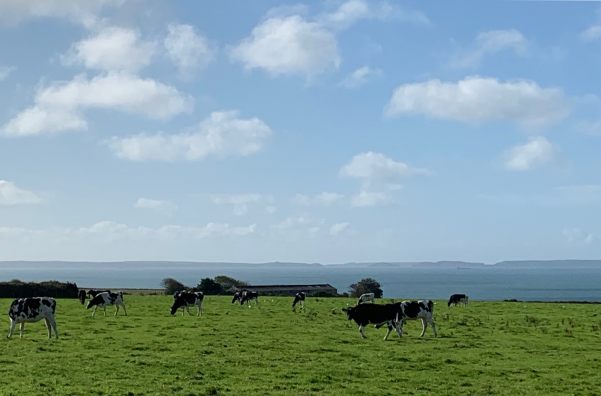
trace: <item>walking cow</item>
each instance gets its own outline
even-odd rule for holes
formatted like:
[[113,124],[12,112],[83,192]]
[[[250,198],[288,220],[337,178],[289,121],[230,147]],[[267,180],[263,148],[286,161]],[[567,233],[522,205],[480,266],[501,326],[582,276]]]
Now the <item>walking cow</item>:
[[50,297],[35,297],[31,298],[22,298],[16,299],[11,303],[8,314],[10,319],[10,326],[7,338],[11,337],[17,324],[20,324],[20,336],[22,339],[25,322],[36,322],[44,319],[48,332],[48,338],[52,337],[52,331],[54,331],[55,337],[58,338],[58,333],[54,316],[56,309],[56,301]]

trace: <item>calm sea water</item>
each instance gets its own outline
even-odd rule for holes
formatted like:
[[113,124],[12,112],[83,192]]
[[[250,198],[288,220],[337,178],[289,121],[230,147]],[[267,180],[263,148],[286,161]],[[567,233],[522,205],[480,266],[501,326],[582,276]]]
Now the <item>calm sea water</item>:
[[23,263],[7,264],[0,264],[0,280],[20,279],[24,281],[58,280],[76,282],[80,287],[129,288],[159,288],[161,279],[171,276],[187,285],[196,285],[201,278],[226,275],[255,284],[299,284],[330,283],[340,292],[347,291],[349,285],[365,277],[373,277],[381,283],[386,298],[425,298],[444,299],[453,293],[465,293],[475,300],[496,300],[513,298],[523,300],[578,300],[601,301],[601,268],[505,268],[494,266],[479,268],[360,267],[334,265],[330,266],[309,265],[301,266],[283,264],[273,266],[253,265],[180,263],[43,263]]

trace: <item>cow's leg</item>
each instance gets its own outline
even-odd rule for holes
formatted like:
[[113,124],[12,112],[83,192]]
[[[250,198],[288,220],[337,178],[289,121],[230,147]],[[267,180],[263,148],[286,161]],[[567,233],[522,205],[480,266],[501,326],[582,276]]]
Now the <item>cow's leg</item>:
[[390,321],[389,323],[388,321],[387,328],[387,332],[384,338],[385,342],[386,341],[389,335],[392,330],[393,326]]
[[126,308],[125,304],[122,304],[122,306],[124,313],[125,316],[128,316],[126,309]]
[[24,322],[21,322],[19,326],[20,334],[20,338],[24,337],[23,336],[24,328]]
[[114,316],[118,316],[116,315],[118,314],[120,305],[119,304],[115,304],[116,310]]
[[366,338],[364,331],[364,326],[362,325],[359,326],[359,331],[362,338]]
[[106,305],[104,305],[103,309],[104,307],[104,315],[106,318]]
[[95,315],[95,311],[96,313],[97,306],[94,306],[92,313],[92,317],[96,316]]
[[425,319],[422,318],[421,320],[422,322],[422,334],[421,332],[420,337],[423,337],[425,333],[427,327],[427,323]]
[[192,315],[189,308],[189,305],[187,305],[186,304],[185,309],[190,316]]
[[197,317],[198,317],[202,315],[202,302],[201,300],[197,306]]
[[48,318],[44,318],[45,326],[46,324],[48,334],[48,338],[51,339],[52,336],[51,325]]
[[11,338],[13,333],[16,326],[16,321],[15,321],[12,319],[10,319],[9,332],[7,336],[7,338]]
[[430,324],[431,326],[435,337],[437,337],[437,331],[435,321],[434,323],[433,318],[430,318]]
[[56,338],[58,339],[58,333],[56,325],[56,321],[55,321],[54,317],[50,317],[48,320],[50,324],[52,329],[54,332]]

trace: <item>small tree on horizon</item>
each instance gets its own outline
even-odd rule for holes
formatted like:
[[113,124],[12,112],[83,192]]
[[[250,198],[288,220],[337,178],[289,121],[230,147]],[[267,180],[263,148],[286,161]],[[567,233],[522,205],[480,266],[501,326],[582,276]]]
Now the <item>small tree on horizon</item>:
[[175,292],[186,289],[186,286],[180,282],[173,278],[165,278],[161,281],[161,285],[165,290],[165,294],[168,295],[173,295]]
[[202,278],[196,289],[202,292],[207,295],[215,295],[224,294],[224,289],[222,285],[216,282],[212,279],[207,277],[208,278]]
[[226,292],[233,288],[243,288],[249,285],[247,284],[249,283],[224,275],[219,275],[214,278],[215,282],[216,282],[221,285],[224,290]]
[[349,285],[349,292],[351,297],[358,297],[365,293],[374,293],[374,298],[381,298],[383,294],[380,283],[372,278],[362,278],[359,282]]

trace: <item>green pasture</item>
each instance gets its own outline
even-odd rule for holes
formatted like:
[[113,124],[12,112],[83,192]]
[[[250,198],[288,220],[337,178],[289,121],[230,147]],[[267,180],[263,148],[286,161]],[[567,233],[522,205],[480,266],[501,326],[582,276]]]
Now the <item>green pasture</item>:
[[[341,309],[355,300],[340,298],[307,298],[305,312],[291,312],[292,297],[260,297],[260,306],[231,305],[231,297],[205,297],[203,316],[170,316],[168,311],[172,300],[170,296],[124,296],[129,316],[113,317],[114,307],[108,307],[106,318],[99,310],[94,318],[75,300],[58,300],[56,316],[60,338],[48,340],[43,321],[26,325],[24,338],[19,339],[18,332],[9,340],[2,336],[0,343],[0,395],[207,395],[221,394],[244,395],[282,394],[297,395],[331,394],[342,395],[405,395],[409,394],[462,395],[516,394],[529,395],[595,395],[601,393],[601,305],[527,303],[471,302],[469,306],[448,308],[445,302],[438,301],[434,309],[440,337],[434,338],[430,330],[420,339],[421,324],[408,321],[402,340],[393,332],[386,342],[382,339],[387,329],[366,328],[367,339],[361,339],[355,324],[347,321]],[[0,312],[7,312],[10,300],[0,300]],[[4,331],[8,331],[8,316],[3,313]]]

